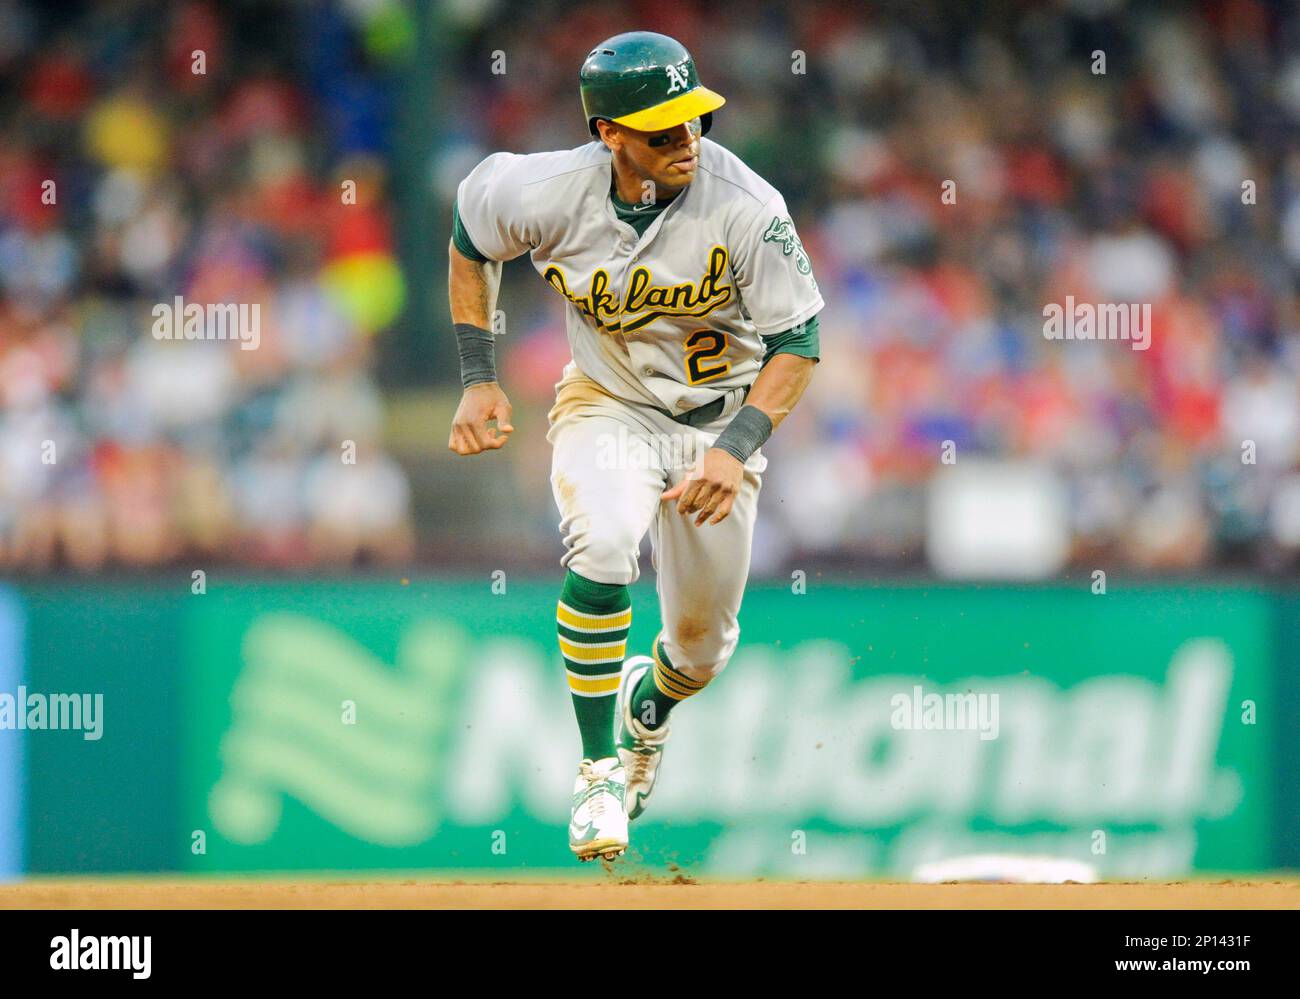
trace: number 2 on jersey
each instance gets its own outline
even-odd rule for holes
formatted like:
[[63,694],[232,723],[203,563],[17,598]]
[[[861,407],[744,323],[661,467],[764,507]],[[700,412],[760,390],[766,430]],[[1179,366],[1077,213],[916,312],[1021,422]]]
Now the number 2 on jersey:
[[728,338],[725,332],[712,329],[700,329],[691,333],[685,340],[686,354],[686,368],[688,380],[691,385],[699,384],[724,375],[729,371],[730,366],[729,362],[710,365],[706,363],[722,355],[728,346]]

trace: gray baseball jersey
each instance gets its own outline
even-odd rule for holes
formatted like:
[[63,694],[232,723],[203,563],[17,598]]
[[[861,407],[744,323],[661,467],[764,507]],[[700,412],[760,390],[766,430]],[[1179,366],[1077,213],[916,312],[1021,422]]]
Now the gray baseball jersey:
[[783,332],[817,315],[824,303],[781,194],[723,146],[702,137],[697,175],[639,238],[632,226],[619,220],[610,201],[611,153],[596,141],[570,150],[533,154],[496,153],[483,160],[459,185],[458,210],[466,231],[483,256],[502,262],[530,252],[534,267],[566,301],[568,339],[576,367],[615,397],[680,413],[712,401],[723,393],[753,383],[765,354],[761,336]]

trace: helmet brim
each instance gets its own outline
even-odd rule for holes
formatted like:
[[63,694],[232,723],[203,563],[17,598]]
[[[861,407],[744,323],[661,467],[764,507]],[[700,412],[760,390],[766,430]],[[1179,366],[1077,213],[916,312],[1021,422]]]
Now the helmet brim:
[[727,103],[721,95],[703,86],[699,86],[694,89],[655,106],[613,119],[616,123],[641,131],[659,131],[677,126],[714,111]]

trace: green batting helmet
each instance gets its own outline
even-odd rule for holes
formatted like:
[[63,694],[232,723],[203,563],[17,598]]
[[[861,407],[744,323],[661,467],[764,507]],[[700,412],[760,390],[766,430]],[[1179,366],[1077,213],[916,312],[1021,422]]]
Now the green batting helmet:
[[709,131],[713,111],[725,104],[725,98],[700,84],[693,60],[684,46],[671,37],[653,32],[638,31],[620,34],[607,39],[591,51],[580,69],[580,94],[591,134],[598,137],[597,120],[602,118],[643,131],[657,131],[670,128],[700,117],[702,132]]

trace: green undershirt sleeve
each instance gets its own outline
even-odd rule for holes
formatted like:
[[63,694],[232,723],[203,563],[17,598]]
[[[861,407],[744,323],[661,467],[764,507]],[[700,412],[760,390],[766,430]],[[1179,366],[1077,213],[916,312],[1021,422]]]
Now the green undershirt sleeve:
[[477,249],[464,226],[459,214],[457,202],[453,202],[453,242],[457,250],[468,259],[480,262],[491,262]]
[[819,325],[817,316],[812,318],[785,331],[762,337],[766,348],[763,360],[763,366],[778,353],[789,353],[799,356],[819,360],[820,347],[819,342]]

